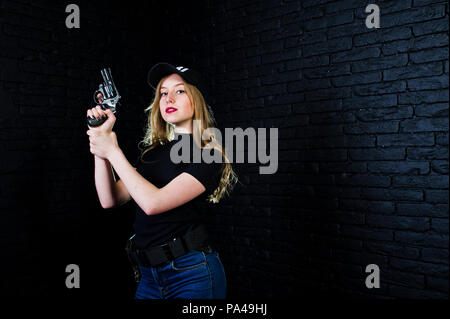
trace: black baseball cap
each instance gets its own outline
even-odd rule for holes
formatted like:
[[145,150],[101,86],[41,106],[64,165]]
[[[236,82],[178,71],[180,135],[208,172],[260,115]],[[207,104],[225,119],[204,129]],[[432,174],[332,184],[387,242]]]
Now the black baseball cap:
[[207,102],[209,100],[208,96],[208,92],[205,83],[200,74],[196,71],[188,67],[184,66],[175,66],[169,63],[163,62],[154,65],[149,71],[147,77],[147,82],[156,92],[156,88],[160,80],[164,77],[171,74],[175,73],[179,75],[188,83],[195,86],[199,89],[203,96],[205,100],[207,109],[208,109],[211,119],[215,123],[214,115],[213,111],[211,107]]
[[198,72],[188,67],[182,66],[175,66],[169,63],[162,62],[154,65],[149,71],[147,77],[147,81],[150,86],[155,90],[160,80],[164,77],[171,74],[175,73],[179,75],[187,82],[197,87],[201,91],[203,95],[206,95],[206,89],[203,80]]

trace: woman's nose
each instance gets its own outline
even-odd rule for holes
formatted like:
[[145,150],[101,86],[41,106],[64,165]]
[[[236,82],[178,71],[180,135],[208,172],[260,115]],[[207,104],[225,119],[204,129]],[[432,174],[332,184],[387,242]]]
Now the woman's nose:
[[166,102],[169,103],[171,102],[172,104],[174,101],[174,99],[172,95],[170,94],[172,93],[168,93],[167,96]]

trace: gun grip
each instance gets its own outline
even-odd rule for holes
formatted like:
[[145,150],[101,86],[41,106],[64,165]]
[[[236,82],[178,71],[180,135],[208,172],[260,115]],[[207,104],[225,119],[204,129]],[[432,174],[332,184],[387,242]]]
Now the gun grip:
[[87,124],[91,127],[96,127],[101,125],[107,120],[107,116],[105,115],[106,116],[102,117],[99,119],[98,120],[94,118],[93,120],[91,117],[87,117]]

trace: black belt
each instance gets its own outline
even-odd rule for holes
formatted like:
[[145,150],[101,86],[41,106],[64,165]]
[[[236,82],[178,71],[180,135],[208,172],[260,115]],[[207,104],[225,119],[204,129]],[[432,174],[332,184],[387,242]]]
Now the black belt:
[[156,267],[167,263],[193,250],[205,250],[203,251],[211,250],[207,243],[208,236],[204,227],[201,225],[193,229],[189,229],[184,235],[174,238],[166,243],[141,250],[137,249],[134,242],[134,235],[128,240],[127,247],[127,252],[131,262],[146,267]]

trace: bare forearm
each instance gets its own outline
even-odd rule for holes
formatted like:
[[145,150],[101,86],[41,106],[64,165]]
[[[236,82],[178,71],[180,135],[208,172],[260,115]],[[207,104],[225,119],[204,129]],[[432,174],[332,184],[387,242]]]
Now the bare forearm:
[[110,162],[95,155],[95,184],[99,200],[103,208],[110,208],[116,205],[115,182],[116,183],[112,170]]
[[148,181],[136,171],[132,165],[128,161],[119,147],[110,155],[109,160],[114,169],[124,184],[130,195],[136,203],[145,213],[150,215],[156,205],[157,193],[159,189]]

